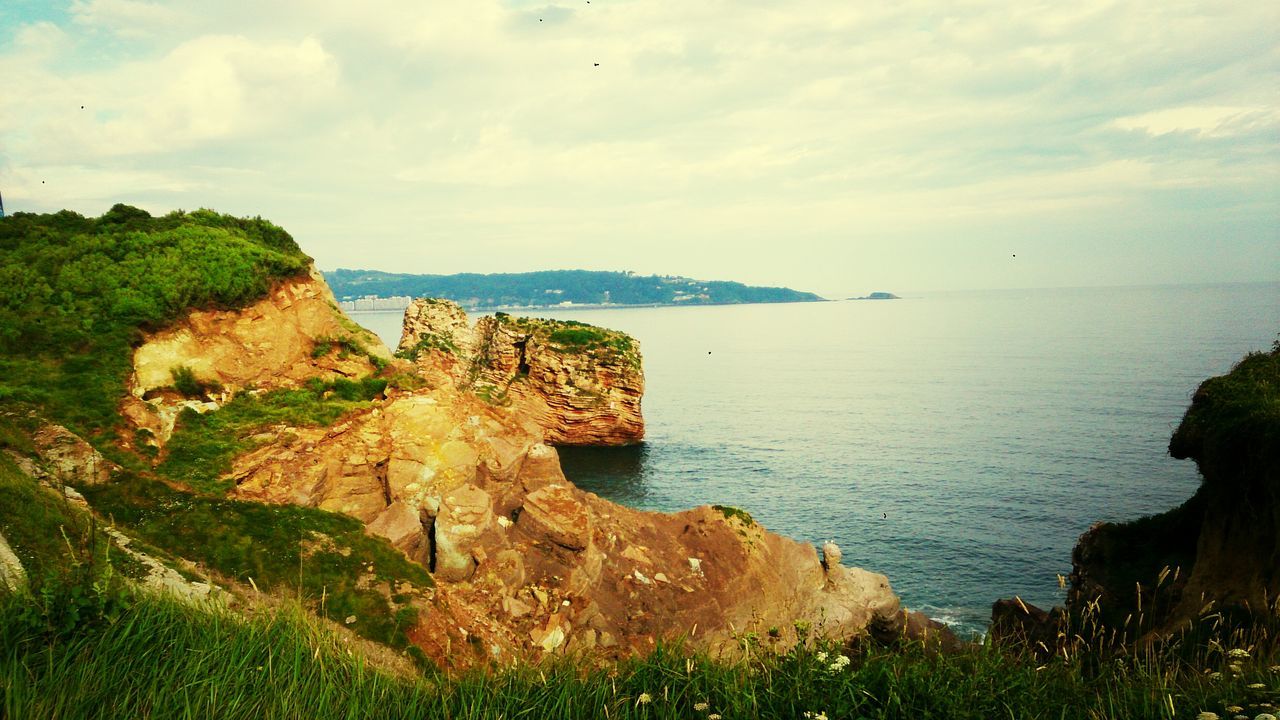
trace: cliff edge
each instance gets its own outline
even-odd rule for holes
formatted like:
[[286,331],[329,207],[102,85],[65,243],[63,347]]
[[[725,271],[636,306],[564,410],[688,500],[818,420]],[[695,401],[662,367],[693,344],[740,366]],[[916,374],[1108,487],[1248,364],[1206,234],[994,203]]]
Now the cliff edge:
[[[156,449],[156,468],[172,466],[178,453],[189,451],[191,427],[234,427],[218,419],[232,412],[260,419],[234,437],[237,449],[214,481],[192,486],[234,500],[312,508],[351,516],[431,573],[436,584],[420,594],[392,592],[420,618],[405,631],[412,644],[440,665],[457,667],[581,650],[617,658],[650,649],[661,639],[680,636],[711,650],[735,652],[741,632],[769,633],[784,644],[798,641],[797,624],[818,637],[846,638],[879,627],[904,625],[898,601],[884,576],[840,565],[838,548],[820,557],[814,547],[769,533],[741,510],[707,507],[671,514],[637,512],[578,489],[563,476],[554,443],[622,443],[642,436],[639,402],[643,384],[638,347],[621,333],[575,324],[491,316],[472,325],[456,304],[420,301],[407,315],[401,354],[395,358],[336,309],[323,279],[313,273],[281,281],[263,299],[236,310],[194,310],[163,330],[148,334],[135,351],[124,415]],[[263,409],[267,399],[309,393],[307,403],[339,396],[343,384],[373,389],[330,422],[304,421]],[[197,392],[183,391],[176,368],[189,368]],[[216,442],[233,439],[220,429]]]
[[[1169,452],[1174,458],[1194,460],[1203,478],[1199,489],[1184,504],[1167,512],[1124,523],[1097,523],[1082,535],[1073,551],[1066,614],[1054,614],[1053,623],[1087,611],[1097,614],[1106,628],[1123,628],[1133,638],[1174,632],[1203,617],[1220,613],[1243,624],[1276,617],[1280,595],[1280,342],[1268,353],[1250,353],[1227,374],[1204,381],[1194,393],[1190,406],[1170,439]],[[993,631],[1045,624],[1051,618],[1032,608],[1029,612],[1010,600],[996,603]]]

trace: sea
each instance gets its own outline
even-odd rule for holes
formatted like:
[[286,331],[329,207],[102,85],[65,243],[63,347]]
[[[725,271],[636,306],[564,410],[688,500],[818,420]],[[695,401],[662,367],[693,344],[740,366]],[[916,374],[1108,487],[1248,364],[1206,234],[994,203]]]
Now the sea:
[[[1170,509],[1190,497],[1200,482],[1195,464],[1170,458],[1167,443],[1200,381],[1227,372],[1247,352],[1269,350],[1280,332],[1280,283],[1231,284],[919,293],[899,299],[786,304],[579,310],[560,308],[518,314],[569,319],[625,331],[640,341],[646,378],[646,442],[629,448],[562,448],[563,470],[576,485],[616,502],[648,510],[674,511],[709,503],[741,507],[771,531],[816,544],[833,539],[843,550],[844,563],[886,574],[905,605],[951,625],[962,634],[983,632],[994,600],[1016,596],[1045,608],[1064,600],[1058,577],[1070,573],[1072,546],[1094,522],[1129,520]],[[399,341],[401,312],[351,313],[394,348]]]

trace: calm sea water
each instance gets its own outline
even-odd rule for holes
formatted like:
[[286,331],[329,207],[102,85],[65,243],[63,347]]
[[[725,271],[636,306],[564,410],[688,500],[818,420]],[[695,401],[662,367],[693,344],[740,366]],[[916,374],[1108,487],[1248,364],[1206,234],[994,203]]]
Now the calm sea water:
[[[1280,283],[945,293],[898,300],[771,305],[538,312],[627,331],[642,343],[647,384],[644,407],[649,435],[639,448],[562,450],[565,472],[577,485],[623,504],[667,512],[707,503],[740,505],[771,530],[808,542],[837,541],[847,563],[885,573],[908,606],[968,630],[984,627],[992,601],[1015,594],[1044,607],[1062,601],[1055,576],[1068,573],[1073,542],[1094,521],[1129,519],[1169,509],[1189,497],[1199,482],[1194,463],[1168,458],[1166,444],[1199,381],[1229,369],[1247,351],[1269,349],[1280,328]],[[394,346],[400,335],[400,313],[357,313],[353,316]]]

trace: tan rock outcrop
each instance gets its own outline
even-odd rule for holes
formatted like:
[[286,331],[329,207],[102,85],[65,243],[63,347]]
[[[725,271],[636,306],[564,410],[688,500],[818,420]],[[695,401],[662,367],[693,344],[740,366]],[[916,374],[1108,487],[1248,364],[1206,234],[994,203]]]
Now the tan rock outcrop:
[[460,307],[446,300],[417,299],[406,311],[399,352],[414,356],[422,367],[449,375],[459,387],[468,388],[492,403],[519,405],[523,414],[535,419],[544,430],[547,443],[555,445],[621,445],[639,442],[645,433],[641,407],[644,383],[638,342],[624,334],[579,323],[513,317],[501,313],[480,318],[473,327]]
[[87,442],[60,425],[45,423],[32,433],[32,445],[35,452],[34,459],[12,452],[11,457],[23,472],[50,485],[97,485],[108,481],[120,467],[108,460]]
[[15,593],[23,591],[27,585],[27,575],[19,559],[2,535],[0,535],[0,590]]
[[134,352],[130,392],[140,399],[174,384],[173,368],[188,367],[199,380],[220,385],[225,394],[249,387],[268,389],[297,386],[312,378],[358,377],[370,373],[370,355],[389,361],[391,353],[377,337],[354,323],[339,311],[333,296],[320,274],[312,268],[309,276],[279,283],[264,299],[240,310],[198,310],[190,312],[182,321],[149,336]]
[[[639,412],[639,355],[615,336],[587,328],[580,337],[508,319],[492,318],[474,330],[447,307],[421,308],[415,317],[442,331],[414,366],[421,374],[444,373],[453,380],[412,390],[390,390],[385,397],[350,412],[330,427],[271,427],[258,434],[259,446],[234,460],[232,497],[321,508],[354,516],[413,559],[432,569],[439,584],[410,639],[441,664],[459,666],[581,650],[615,657],[648,650],[661,638],[681,636],[715,651],[735,652],[738,633],[772,631],[783,644],[797,642],[796,621],[807,622],[818,636],[845,637],[864,632],[874,618],[894,619],[899,605],[884,576],[838,565],[838,552],[828,551],[826,568],[813,547],[766,532],[741,511],[704,507],[674,514],[647,513],[619,506],[576,488],[562,474],[555,448],[546,443],[572,432],[579,441],[636,437]],[[241,321],[228,316],[186,321],[193,331],[180,352],[138,367],[204,358],[207,375],[228,387],[283,386],[337,370],[331,357],[314,358],[309,341],[296,340],[276,360],[305,367],[279,370],[272,381],[249,355],[255,340],[242,330],[240,355],[202,333],[237,332]],[[575,392],[599,386],[598,402],[633,403],[626,409],[602,410],[576,424],[562,413],[549,422],[554,404],[539,382],[577,403]],[[319,289],[289,297],[314,308],[303,315],[331,311]],[[473,369],[447,346],[470,343],[484,362]],[[281,336],[311,333],[310,319],[283,313],[290,325]],[[502,388],[493,380],[508,372],[521,376]],[[570,341],[594,348],[580,353],[564,351]],[[511,402],[492,402],[495,389],[512,397]],[[315,332],[332,333],[332,327],[320,322]],[[421,327],[406,337],[425,338]]]

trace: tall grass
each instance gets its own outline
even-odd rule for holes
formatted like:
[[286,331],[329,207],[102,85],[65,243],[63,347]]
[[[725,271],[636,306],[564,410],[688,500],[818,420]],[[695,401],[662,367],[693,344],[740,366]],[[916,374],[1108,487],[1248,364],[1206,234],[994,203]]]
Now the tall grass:
[[980,644],[946,655],[919,644],[886,647],[864,642],[844,648],[821,644],[780,653],[765,644],[749,644],[741,660],[716,660],[678,646],[660,646],[646,657],[601,666],[582,658],[443,676],[410,676],[373,667],[346,638],[316,623],[298,608],[245,618],[214,606],[197,610],[160,597],[143,596],[113,620],[70,635],[44,635],[19,621],[23,599],[0,600],[0,714],[8,718],[706,718],[799,718],[823,714],[828,718],[1068,719],[1125,718],[1193,718],[1206,709],[1231,718],[1227,706],[1239,706],[1253,715],[1275,702],[1277,673],[1269,666],[1275,659],[1244,648],[1250,658],[1227,658],[1203,668],[1162,654],[1117,656],[1102,662],[1059,657],[1042,664]]

